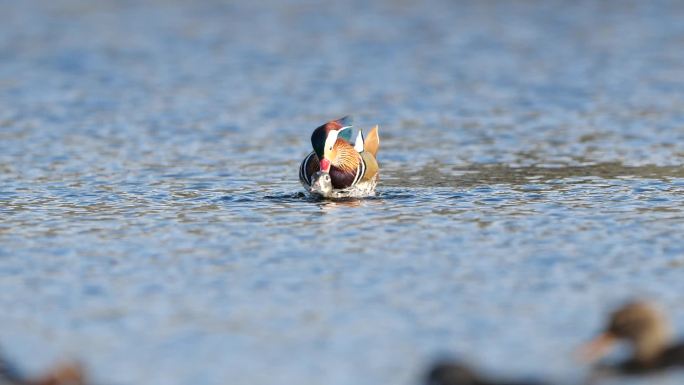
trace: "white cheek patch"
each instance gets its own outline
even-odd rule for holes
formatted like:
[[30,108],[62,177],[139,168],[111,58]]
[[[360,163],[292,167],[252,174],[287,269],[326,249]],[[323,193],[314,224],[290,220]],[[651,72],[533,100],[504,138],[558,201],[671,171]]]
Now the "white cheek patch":
[[354,148],[356,151],[360,153],[364,151],[364,140],[362,130],[360,129],[357,135],[357,137],[355,141]]
[[325,142],[325,151],[330,151],[332,148],[337,139],[339,132],[340,131],[335,130],[331,130],[328,135]]

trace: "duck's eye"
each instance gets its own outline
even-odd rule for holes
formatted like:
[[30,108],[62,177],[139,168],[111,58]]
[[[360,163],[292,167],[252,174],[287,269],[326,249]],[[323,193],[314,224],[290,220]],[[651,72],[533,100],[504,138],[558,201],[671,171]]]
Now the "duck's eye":
[[330,176],[329,175],[325,175],[324,179],[327,181],[330,180]]

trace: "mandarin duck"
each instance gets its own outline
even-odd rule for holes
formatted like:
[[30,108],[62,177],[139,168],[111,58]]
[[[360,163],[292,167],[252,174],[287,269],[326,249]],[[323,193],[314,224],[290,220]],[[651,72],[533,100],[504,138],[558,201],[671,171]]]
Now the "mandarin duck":
[[379,168],[376,157],[379,146],[378,126],[376,125],[365,139],[360,129],[353,145],[351,143],[352,118],[344,117],[326,123],[315,129],[311,136],[313,151],[306,156],[300,165],[299,174],[300,181],[307,191],[313,194],[325,197],[339,197],[352,196],[356,197],[373,195],[377,181]]
[[614,311],[610,316],[604,331],[583,347],[584,357],[589,361],[595,361],[606,355],[610,347],[619,340],[627,341],[633,348],[631,357],[614,365],[601,367],[597,369],[619,374],[641,374],[652,372],[661,371],[669,367],[684,366],[684,342],[673,343],[669,326],[664,316],[651,304],[640,301],[632,301]]

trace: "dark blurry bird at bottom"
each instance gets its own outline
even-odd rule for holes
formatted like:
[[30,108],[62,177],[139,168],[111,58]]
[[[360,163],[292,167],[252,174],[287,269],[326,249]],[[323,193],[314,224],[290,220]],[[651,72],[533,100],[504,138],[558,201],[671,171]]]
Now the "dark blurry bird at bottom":
[[19,371],[17,367],[12,364],[4,357],[0,355],[0,385],[83,385],[87,384],[84,372],[81,366],[75,363],[63,364],[56,367],[40,376],[33,377],[27,376]]
[[594,370],[602,374],[622,375],[655,373],[669,368],[678,367],[684,368],[684,342],[674,342],[667,318],[652,304],[642,301],[630,301],[613,312],[610,316],[603,332],[584,346],[581,351],[583,358],[590,362],[595,362],[605,356],[616,342],[623,341],[631,345],[632,349],[631,357],[618,363],[598,365]]
[[440,361],[433,365],[428,371],[425,377],[425,385],[550,385],[550,383],[531,380],[522,380],[500,379],[489,378],[479,373],[475,372],[472,368],[461,362],[457,361]]

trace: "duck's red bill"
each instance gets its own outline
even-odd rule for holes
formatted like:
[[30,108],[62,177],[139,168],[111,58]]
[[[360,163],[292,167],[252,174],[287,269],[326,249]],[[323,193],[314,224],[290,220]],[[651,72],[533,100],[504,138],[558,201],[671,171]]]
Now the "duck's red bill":
[[324,158],[320,162],[320,171],[329,172],[330,166],[330,162],[329,160]]

